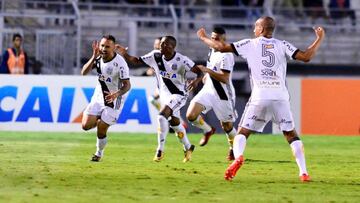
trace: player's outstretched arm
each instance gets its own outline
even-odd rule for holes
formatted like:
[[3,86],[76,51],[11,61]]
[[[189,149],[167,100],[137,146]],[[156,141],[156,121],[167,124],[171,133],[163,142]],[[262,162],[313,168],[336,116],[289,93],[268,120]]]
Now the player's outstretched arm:
[[94,65],[94,62],[96,58],[100,55],[99,44],[99,42],[95,41],[93,41],[92,46],[93,52],[92,56],[88,61],[82,68],[81,73],[81,75],[85,75],[91,71]]
[[129,48],[121,46],[120,44],[116,44],[115,47],[115,51],[124,57],[126,61],[131,63],[133,65],[139,65],[143,64],[137,57],[129,55],[127,52],[127,49]]
[[218,51],[223,52],[234,52],[233,48],[232,48],[231,44],[229,44],[224,42],[212,40],[206,35],[206,32],[204,28],[200,28],[197,32],[197,35],[199,38],[201,40],[210,47],[213,48]]
[[304,51],[298,51],[294,57],[297,61],[298,60],[305,62],[309,62],[315,55],[323,40],[325,36],[325,32],[323,28],[322,27],[313,28],[316,35],[316,38],[314,42]]

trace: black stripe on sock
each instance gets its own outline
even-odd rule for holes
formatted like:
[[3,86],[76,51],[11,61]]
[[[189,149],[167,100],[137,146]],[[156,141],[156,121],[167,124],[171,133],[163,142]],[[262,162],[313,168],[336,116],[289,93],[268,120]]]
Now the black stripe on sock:
[[291,138],[293,139],[288,140],[289,145],[290,144],[294,142],[295,141],[300,140],[300,138],[296,136],[296,137]]

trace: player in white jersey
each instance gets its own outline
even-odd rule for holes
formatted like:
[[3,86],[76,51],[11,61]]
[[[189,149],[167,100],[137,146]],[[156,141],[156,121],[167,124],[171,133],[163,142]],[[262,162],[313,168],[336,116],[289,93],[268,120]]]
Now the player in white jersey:
[[98,76],[98,83],[90,102],[83,114],[82,125],[83,130],[89,130],[97,126],[97,141],[96,145],[97,149],[91,160],[92,161],[99,161],[103,157],[104,149],[107,143],[107,131],[110,125],[116,124],[124,101],[124,94],[127,93],[131,86],[129,79],[129,69],[127,64],[123,57],[115,52],[115,38],[111,35],[102,36],[100,43],[94,41],[92,45],[93,53],[92,57],[89,60],[82,68],[81,74],[85,75],[93,69],[96,69]]
[[[191,144],[187,137],[185,128],[180,123],[180,109],[185,105],[187,98],[187,90],[193,89],[202,80],[202,73],[194,62],[187,57],[175,51],[176,43],[176,39],[172,36],[163,36],[160,45],[160,50],[154,50],[138,58],[133,56],[128,55],[124,47],[118,46],[118,50],[125,58],[125,59],[133,64],[146,64],[146,65],[154,68],[159,87],[159,93],[162,106],[158,118],[158,145],[153,161],[160,161],[164,155],[164,147],[169,125],[175,132],[184,147],[184,157],[183,162],[189,161],[195,146]],[[186,72],[191,71],[197,73],[198,77],[187,86],[186,85]]]
[[[223,129],[226,133],[230,147],[227,159],[230,160],[234,160],[232,145],[236,132],[233,126],[233,122],[235,122],[237,115],[235,108],[235,91],[232,82],[232,74],[234,63],[234,58],[232,53],[224,53],[220,52],[215,49],[210,49],[209,57],[207,63],[207,67],[201,66],[201,70],[205,73],[204,79],[204,85],[200,92],[195,96],[191,102],[187,111],[187,118],[193,125],[203,130],[204,135],[200,141],[200,146],[206,145],[211,135],[215,133],[215,128],[208,125],[200,115],[201,112],[206,113],[210,110],[213,109],[220,122]],[[211,40],[225,42],[225,30],[220,27],[215,27],[211,34]]]
[[[149,98],[151,104],[159,111],[161,110],[161,102],[158,88],[156,88],[153,95]],[[159,37],[155,39],[154,42],[153,46],[154,50],[160,50],[160,46],[161,38],[163,37]],[[146,71],[146,75],[148,76],[152,76],[155,74],[154,70],[155,69],[151,67]],[[187,128],[187,124],[182,118],[180,114],[180,121],[182,125],[186,128]]]
[[273,18],[269,17],[261,17],[256,21],[254,29],[255,38],[242,40],[229,44],[213,41],[207,37],[204,28],[199,29],[197,33],[199,38],[206,44],[223,52],[232,52],[246,59],[249,67],[252,90],[251,96],[242,116],[237,134],[234,140],[234,151],[235,159],[225,172],[225,180],[232,180],[244,161],[243,154],[246,144],[246,140],[252,132],[262,132],[263,128],[271,119],[278,124],[284,135],[290,145],[299,168],[299,172],[300,180],[304,182],[311,180],[306,168],[304,150],[303,144],[295,130],[293,117],[290,109],[289,96],[285,80],[286,74],[287,58],[308,62],[314,57],[325,35],[325,30],[321,27],[314,28],[316,38],[312,44],[304,51],[299,50],[290,43],[273,38],[273,32],[275,28],[275,22]]

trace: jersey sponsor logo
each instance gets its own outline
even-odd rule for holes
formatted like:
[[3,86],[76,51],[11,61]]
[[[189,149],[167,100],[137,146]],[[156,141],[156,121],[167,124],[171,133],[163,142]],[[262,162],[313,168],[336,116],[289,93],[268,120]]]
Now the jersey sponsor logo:
[[260,88],[280,88],[281,86],[281,85],[280,81],[273,81],[261,80],[260,82],[259,80],[259,84],[258,82]]
[[276,76],[276,71],[274,71],[270,69],[266,68],[267,69],[262,69],[261,71],[261,75],[264,76],[269,76],[276,77],[277,75]]
[[[18,122],[22,123],[27,122],[31,119],[36,119],[41,123],[80,123],[82,112],[79,113],[79,109],[73,108],[76,103],[84,98],[89,104],[95,88],[89,88],[63,87],[59,95],[52,95],[52,91],[51,88],[44,86],[35,86],[31,88],[29,93],[22,99],[20,99],[19,93],[23,93],[19,86],[2,86],[0,89],[0,123],[9,122]],[[151,124],[150,113],[145,89],[137,88],[132,88],[129,92],[126,98],[117,123],[124,124],[131,120],[137,120],[139,124]],[[10,105],[14,102],[20,105]],[[75,93],[80,91],[80,94]]]
[[118,67],[118,64],[119,63],[115,62],[112,64],[116,67]]
[[274,47],[274,45],[272,44],[266,44],[263,46],[267,49],[273,49]]
[[111,77],[107,77],[101,74],[98,74],[98,77],[99,81],[102,81],[110,83],[112,82],[112,78]]
[[296,51],[295,50],[294,47],[293,47],[289,44],[285,42],[284,43],[289,51],[292,52]]
[[281,119],[279,123],[281,124],[282,123],[287,124],[291,124],[292,123],[291,119],[290,121],[285,119]]
[[140,57],[145,61],[148,59],[152,58],[151,54],[150,56]]
[[250,43],[250,40],[248,40],[239,44],[236,44],[236,48],[237,46],[238,48],[247,44]]
[[159,72],[162,77],[170,79],[175,78],[177,78],[177,74],[175,73],[168,73],[170,72],[160,70]]
[[248,118],[248,119],[257,121],[262,122],[266,123],[264,122],[266,122],[265,119],[258,118],[256,115],[254,115]]
[[180,57],[176,57],[176,61],[180,61],[181,60]]

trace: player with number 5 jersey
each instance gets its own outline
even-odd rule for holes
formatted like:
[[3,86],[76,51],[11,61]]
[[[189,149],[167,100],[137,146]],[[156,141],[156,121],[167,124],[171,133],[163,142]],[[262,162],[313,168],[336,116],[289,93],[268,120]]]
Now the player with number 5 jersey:
[[244,162],[243,154],[247,140],[251,133],[258,132],[262,132],[266,124],[271,120],[279,125],[280,129],[283,133],[291,148],[299,169],[299,176],[301,181],[310,181],[310,177],[307,171],[305,162],[304,147],[295,129],[294,120],[290,108],[289,95],[286,84],[286,80],[287,59],[292,59],[307,62],[311,60],[315,55],[325,35],[325,30],[321,27],[314,28],[316,38],[310,46],[304,51],[298,49],[287,41],[278,40],[272,36],[275,28],[275,20],[268,16],[259,18],[255,23],[254,30],[255,38],[242,40],[230,44],[212,40],[206,36],[205,30],[202,27],[197,33],[199,38],[206,44],[222,52],[232,52],[246,59],[249,68],[252,91],[251,96],[240,121],[238,131],[235,137],[233,146],[235,159],[226,170],[225,175],[225,180],[232,180]]

